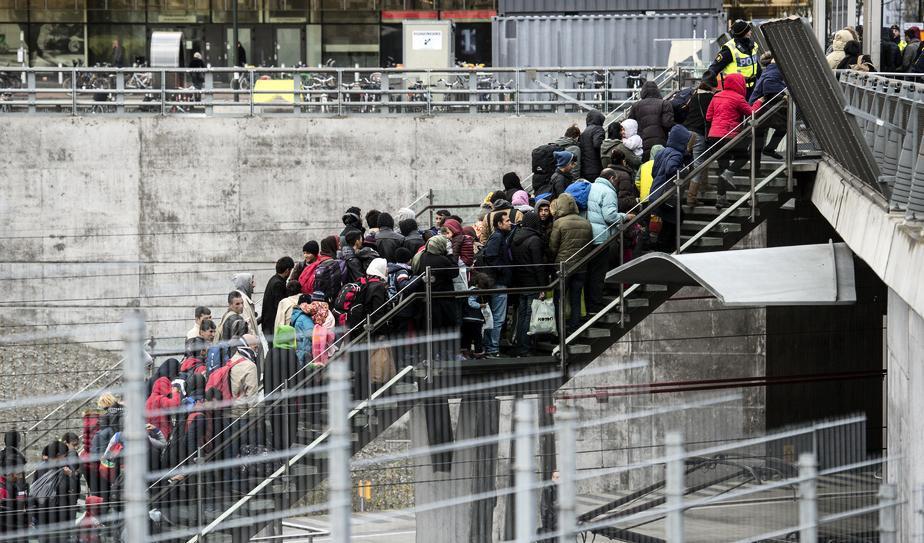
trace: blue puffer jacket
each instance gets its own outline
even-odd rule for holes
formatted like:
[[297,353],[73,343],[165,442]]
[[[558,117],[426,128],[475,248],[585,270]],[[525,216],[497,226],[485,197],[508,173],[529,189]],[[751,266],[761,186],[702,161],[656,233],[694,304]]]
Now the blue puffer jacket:
[[618,211],[618,194],[610,181],[604,178],[597,178],[591,186],[588,197],[587,218],[592,225],[593,243],[598,245],[603,243],[609,239],[613,232],[612,226],[618,226],[625,218],[625,214]]
[[296,333],[296,355],[300,364],[305,364],[309,362],[313,359],[312,350],[312,337],[314,325],[313,319],[307,314],[302,311],[301,307],[296,306],[293,310],[290,322],[295,329]]
[[787,87],[786,83],[780,70],[777,64],[774,62],[767,65],[758,79],[752,92],[749,102],[752,104],[762,97],[765,103]]
[[[670,131],[665,148],[659,153],[655,159],[652,172],[653,178],[651,193],[649,201],[653,201],[659,198],[665,190],[669,190],[674,187],[672,181],[679,170],[687,164],[685,158],[687,146],[691,136],[690,131],[682,125],[675,125]],[[665,212],[664,207],[670,207],[676,203],[669,199],[661,207],[659,213],[667,222],[672,222],[672,212]]]

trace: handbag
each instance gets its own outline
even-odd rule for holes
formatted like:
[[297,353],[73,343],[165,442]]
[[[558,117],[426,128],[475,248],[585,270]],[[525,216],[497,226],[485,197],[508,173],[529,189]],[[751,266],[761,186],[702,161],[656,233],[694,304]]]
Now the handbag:
[[481,330],[492,330],[494,327],[494,322],[493,315],[490,306],[486,305],[481,308],[482,314],[484,319],[484,323]]
[[389,345],[384,345],[373,350],[370,357],[370,374],[372,383],[379,384],[384,384],[394,377],[397,373],[395,364],[391,349]]
[[527,333],[528,335],[547,334],[555,333],[556,329],[556,323],[553,299],[548,298],[544,300],[536,299],[532,301],[531,308],[531,312],[529,328]]

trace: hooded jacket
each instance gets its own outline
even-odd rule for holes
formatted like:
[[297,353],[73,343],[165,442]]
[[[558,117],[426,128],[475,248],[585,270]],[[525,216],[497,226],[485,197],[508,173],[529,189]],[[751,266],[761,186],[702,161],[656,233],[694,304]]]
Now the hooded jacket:
[[447,219],[443,224],[452,232],[453,236],[451,240],[452,254],[460,259],[467,266],[471,266],[474,261],[474,241],[472,237],[464,233],[462,226],[455,219]]
[[315,324],[312,316],[297,305],[293,310],[290,321],[291,326],[295,329],[296,339],[296,357],[300,364],[306,364],[311,362],[312,344],[313,331]]
[[[653,201],[660,197],[664,190],[668,190],[672,186],[669,182],[673,180],[678,171],[686,165],[685,158],[687,145],[691,136],[690,131],[681,125],[676,125],[670,132],[666,146],[658,155],[654,161],[652,189],[649,200]],[[665,210],[661,207],[663,211],[659,213],[666,222],[674,222],[674,213],[670,210]],[[674,205],[669,198],[664,204]],[[743,80],[740,74],[733,74],[738,76]]]
[[611,165],[611,167],[616,173],[615,187],[618,194],[618,204],[620,212],[627,212],[638,203],[639,192],[634,182],[634,172],[628,167],[621,165]]
[[897,72],[902,64],[902,52],[899,48],[898,43],[892,39],[891,33],[891,29],[884,26],[881,30],[880,53],[880,70],[883,72]]
[[590,110],[586,116],[586,122],[587,126],[581,134],[579,142],[580,150],[580,176],[588,180],[596,178],[602,170],[602,165],[600,159],[600,151],[605,135],[603,124],[605,120],[605,116],[599,110]]
[[381,256],[376,250],[369,247],[363,247],[358,251],[354,251],[353,247],[344,246],[341,250],[341,259],[345,262],[346,268],[346,277],[343,281],[347,283],[358,281],[367,274],[367,269],[371,262]]
[[856,40],[856,36],[849,30],[845,28],[835,32],[832,44],[832,51],[827,55],[826,59],[830,68],[835,69],[845,57],[844,49],[848,42]]
[[640,168],[637,175],[637,187],[639,190],[639,197],[642,201],[650,194],[653,181],[653,168],[655,160],[658,154],[663,150],[664,146],[660,145],[655,145],[651,150],[651,159],[643,164]]
[[512,201],[514,194],[518,191],[524,190],[522,183],[518,176],[511,172],[504,175],[503,178],[504,193],[507,201]]
[[358,213],[354,213],[349,211],[342,216],[342,221],[345,226],[340,235],[340,246],[346,246],[346,235],[351,231],[358,231],[361,237],[363,237],[365,233],[365,229],[362,225],[362,220]]
[[162,412],[179,407],[182,399],[179,393],[174,392],[171,382],[165,377],[160,377],[155,382],[152,391],[145,404],[145,410],[148,415],[148,422],[161,431],[165,438],[169,438],[172,429],[170,422],[171,419],[169,413],[165,414]]
[[682,124],[690,130],[704,136],[707,129],[707,125],[705,117],[709,105],[715,94],[715,92],[711,90],[697,88],[694,92],[693,96],[688,108],[687,116]]
[[581,165],[582,161],[581,156],[581,149],[579,139],[563,136],[550,143],[558,145],[563,150],[571,152],[574,156],[574,166],[572,170],[572,175],[577,175],[581,170]]
[[752,92],[749,102],[752,104],[757,100],[763,97],[765,102],[785,90],[787,86],[779,67],[775,62],[772,62],[765,67]]
[[[580,216],[578,207],[571,195],[563,194],[557,199],[553,213],[554,221],[552,226],[549,244],[549,252],[554,263],[567,261],[579,253],[591,240],[593,236],[591,223]],[[581,255],[574,258],[572,262],[580,259]]]
[[525,190],[521,190],[514,193],[511,203],[519,212],[525,213],[533,210],[533,207],[529,205],[529,194]]
[[549,270],[545,267],[536,265],[545,264],[545,248],[540,230],[540,220],[538,214],[534,212],[529,212],[524,215],[522,223],[513,234],[511,242],[511,252],[514,265],[527,267],[514,268],[512,287],[533,287],[547,284]]
[[412,255],[417,253],[418,250],[425,244],[421,233],[418,228],[416,220],[410,219],[400,221],[399,226],[401,233],[404,237],[403,246],[409,250]]
[[[251,286],[254,276],[250,273],[239,273],[234,276],[232,280],[236,290],[242,294],[244,303],[241,316],[247,324],[250,332],[258,336],[260,342],[263,346],[264,352],[266,351],[266,342],[261,328],[259,327],[257,314],[255,308],[255,304],[252,298],[253,294],[253,289]],[[217,331],[216,340],[229,338],[219,337],[222,331],[220,325]]]
[[707,136],[711,138],[730,138],[736,136],[740,130],[739,125],[745,117],[752,114],[753,109],[746,99],[746,85],[745,78],[740,74],[735,73],[727,76],[724,83],[724,89],[715,95],[710,104],[705,117],[711,124]]
[[917,58],[921,42],[917,37],[907,42],[907,44],[902,52],[902,63],[898,70],[902,72],[909,72],[911,69]]
[[609,180],[598,176],[591,186],[588,201],[587,218],[591,224],[593,241],[597,245],[605,243],[612,234],[611,226],[620,224],[625,219],[625,215],[619,212],[618,201],[618,193]]
[[665,144],[667,133],[674,124],[673,108],[669,101],[662,99],[660,91],[655,81],[647,81],[643,84],[640,94],[640,100],[631,107],[628,115],[629,119],[638,121],[639,133],[643,141],[643,148],[646,154],[650,151],[651,147],[656,144]]
[[624,147],[629,150],[638,157],[641,157],[643,153],[643,143],[642,139],[638,134],[638,124],[636,120],[632,119],[627,119],[621,123],[624,133],[622,140]]

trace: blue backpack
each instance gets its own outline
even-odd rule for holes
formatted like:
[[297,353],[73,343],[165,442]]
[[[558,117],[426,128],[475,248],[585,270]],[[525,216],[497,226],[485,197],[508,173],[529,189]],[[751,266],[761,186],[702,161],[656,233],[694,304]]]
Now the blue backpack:
[[223,366],[227,361],[229,357],[225,356],[228,351],[219,346],[213,346],[208,349],[205,360],[206,370],[206,374],[209,375],[216,370]]
[[565,192],[573,197],[580,211],[586,211],[588,202],[589,194],[592,184],[591,182],[579,180],[574,182],[565,189]]

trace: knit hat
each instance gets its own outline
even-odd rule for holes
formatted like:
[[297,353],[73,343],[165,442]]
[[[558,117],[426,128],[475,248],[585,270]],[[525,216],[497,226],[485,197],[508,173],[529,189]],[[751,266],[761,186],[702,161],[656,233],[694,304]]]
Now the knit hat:
[[751,25],[749,22],[739,19],[734,22],[731,29],[731,33],[733,37],[738,38],[743,37],[751,29]]
[[539,228],[541,224],[541,221],[538,215],[535,211],[531,211],[524,214],[519,226],[526,228]]
[[405,207],[398,209],[396,214],[395,219],[399,225],[402,221],[410,219],[416,219],[416,214],[412,209]]
[[395,250],[394,256],[395,262],[400,263],[407,263],[411,260],[412,256],[411,251],[405,247],[400,247]]
[[297,304],[298,305],[306,304],[307,303],[311,303],[312,299],[312,296],[307,294],[301,294],[298,299]]
[[326,301],[326,296],[324,292],[322,291],[315,291],[311,293],[310,297],[310,301]]
[[574,154],[568,151],[557,151],[553,153],[555,159],[557,169],[558,168],[562,168],[574,161]]
[[426,250],[429,253],[439,255],[443,255],[447,253],[449,240],[441,235],[437,235],[430,238],[427,243]]
[[374,258],[370,263],[366,271],[366,275],[378,277],[384,280],[387,279],[387,261],[383,258]]
[[528,193],[524,190],[519,190],[513,194],[512,201],[511,203],[515,206],[522,205],[529,205],[529,197]]
[[442,225],[447,228],[452,232],[454,236],[456,236],[462,233],[462,227],[460,223],[454,219],[446,219]]
[[320,252],[318,241],[311,240],[304,244],[303,249],[303,253],[314,254],[312,255],[316,255]]

